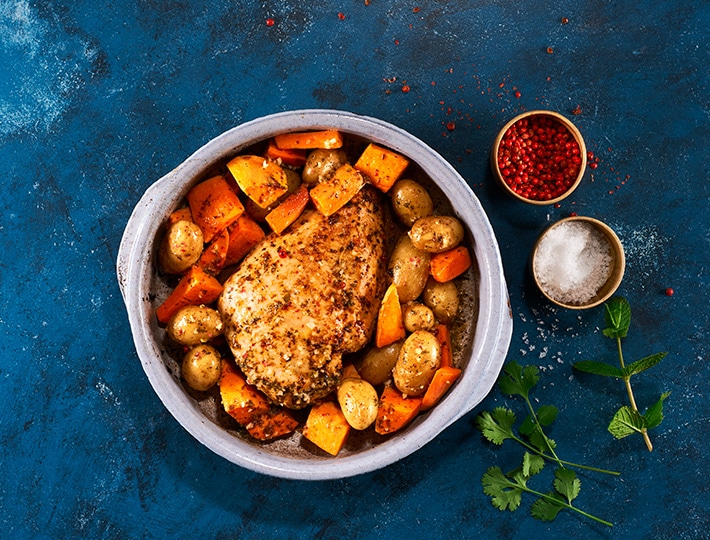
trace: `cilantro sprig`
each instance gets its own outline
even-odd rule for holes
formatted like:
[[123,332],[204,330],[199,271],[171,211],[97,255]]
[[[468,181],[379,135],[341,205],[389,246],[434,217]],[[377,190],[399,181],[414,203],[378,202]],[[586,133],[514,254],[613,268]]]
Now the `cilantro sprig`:
[[658,353],[643,358],[627,365],[624,360],[621,340],[627,336],[631,320],[631,309],[627,300],[622,297],[613,297],[605,306],[605,317],[606,327],[601,331],[605,336],[616,340],[619,363],[619,367],[603,362],[591,360],[586,360],[574,363],[573,367],[580,371],[592,374],[616,378],[624,381],[630,405],[620,407],[613,417],[608,427],[608,431],[616,438],[620,439],[636,433],[641,434],[649,451],[653,451],[653,446],[647,431],[660,425],[663,419],[663,403],[671,392],[664,392],[657,401],[642,414],[638,409],[631,384],[631,377],[647,370],[659,363],[668,354],[664,352]]
[[[615,475],[619,472],[573,463],[560,459],[556,451],[556,442],[545,434],[544,428],[554,423],[559,411],[557,407],[550,405],[542,405],[535,409],[530,398],[530,392],[539,381],[539,370],[534,366],[523,367],[514,361],[506,364],[498,381],[501,392],[508,395],[521,397],[525,403],[529,412],[515,433],[516,415],[512,410],[505,407],[496,407],[492,412],[484,411],[476,419],[476,425],[486,439],[499,447],[506,440],[513,440],[525,449],[521,466],[506,474],[497,466],[488,469],[482,479],[484,493],[491,497],[492,505],[501,510],[514,511],[520,506],[523,492],[527,492],[538,497],[531,507],[531,514],[534,518],[551,522],[561,510],[566,509],[574,511],[605,525],[612,526],[609,522],[578,509],[571,503],[580,493],[581,483],[571,467]],[[557,463],[552,491],[543,493],[528,486],[528,481],[543,470],[546,461]]]

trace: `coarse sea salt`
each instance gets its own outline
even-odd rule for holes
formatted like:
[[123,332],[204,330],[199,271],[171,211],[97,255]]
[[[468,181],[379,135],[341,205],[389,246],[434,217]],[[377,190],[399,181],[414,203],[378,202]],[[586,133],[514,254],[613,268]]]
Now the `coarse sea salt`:
[[551,227],[540,241],[535,257],[533,270],[542,289],[547,295],[559,302],[571,305],[581,305],[589,302],[606,282],[611,275],[613,260],[611,247],[604,234],[591,223],[574,221],[567,221]]

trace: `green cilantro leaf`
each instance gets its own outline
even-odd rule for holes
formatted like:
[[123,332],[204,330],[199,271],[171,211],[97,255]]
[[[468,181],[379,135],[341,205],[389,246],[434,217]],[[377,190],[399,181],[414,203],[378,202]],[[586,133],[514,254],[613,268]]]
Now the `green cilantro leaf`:
[[622,406],[616,413],[608,426],[608,430],[615,438],[620,439],[635,433],[643,433],[647,426],[646,419],[637,411],[628,406]]
[[550,492],[545,494],[544,498],[542,497],[535,500],[531,507],[531,515],[536,519],[548,522],[553,521],[561,510],[566,507],[562,498],[558,493]]
[[622,297],[615,297],[605,304],[605,320],[607,327],[602,331],[604,335],[610,338],[621,338],[626,337],[630,325],[631,315],[631,309],[627,300]]
[[648,408],[645,414],[643,415],[646,421],[647,429],[652,429],[658,426],[662,421],[664,417],[663,414],[663,402],[670,394],[670,392],[664,392],[660,397],[660,398],[655,404]]
[[503,374],[498,381],[501,392],[508,395],[518,395],[526,399],[528,398],[529,391],[536,385],[539,380],[539,370],[534,366],[529,365],[523,368],[516,362],[512,361],[507,363],[503,370]]
[[525,452],[523,458],[522,472],[528,478],[534,475],[539,473],[544,467],[545,463],[544,459],[540,456],[531,454],[529,452]]
[[515,414],[510,410],[503,407],[496,407],[492,412],[484,411],[477,417],[476,422],[477,427],[483,434],[486,439],[497,445],[501,445],[507,439],[514,437],[512,429],[516,419]]
[[482,478],[482,482],[484,493],[491,497],[491,501],[494,507],[502,511],[507,510],[514,511],[520,506],[523,490],[521,486],[513,482],[507,478],[499,467],[495,466],[488,469],[484,474]]
[[537,413],[538,422],[543,426],[548,426],[552,424],[555,420],[559,411],[559,410],[556,406],[548,405],[543,405],[538,408]]
[[556,448],[556,444],[554,440],[546,436],[542,430],[536,425],[532,433],[528,435],[528,439],[533,446],[539,451],[543,453],[550,453]]
[[565,497],[570,504],[579,494],[581,487],[581,482],[573,470],[565,468],[558,468],[555,472],[555,479],[553,483],[556,491]]

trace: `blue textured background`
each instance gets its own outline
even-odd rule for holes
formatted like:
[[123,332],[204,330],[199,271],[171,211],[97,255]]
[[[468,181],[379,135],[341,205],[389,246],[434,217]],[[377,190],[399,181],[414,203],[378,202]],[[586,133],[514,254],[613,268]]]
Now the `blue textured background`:
[[[492,538],[707,538],[710,530],[707,463],[710,458],[709,335],[708,31],[710,3],[701,1],[399,1],[186,1],[43,2],[0,0],[0,330],[4,347],[0,360],[0,536],[4,538]],[[447,158],[472,186],[489,216],[501,246],[516,327],[508,358],[541,367],[543,380],[534,393],[539,403],[555,403],[562,411],[551,432],[565,458],[624,472],[620,479],[585,473],[578,506],[615,523],[612,530],[564,511],[551,525],[529,517],[530,497],[516,513],[499,513],[482,492],[480,479],[487,467],[498,463],[505,471],[518,465],[519,449],[486,445],[472,424],[477,412],[503,404],[519,407],[495,391],[474,411],[417,453],[381,471],[346,480],[306,483],[264,477],[233,466],[198,444],[170,416],[154,394],[136,357],[115,276],[117,247],[128,216],[144,190],[208,140],[236,124],[276,111],[309,107],[336,108],[377,117],[409,130]],[[570,364],[583,358],[614,359],[614,344],[601,335],[602,308],[572,313],[546,304],[531,285],[525,268],[532,243],[546,225],[572,212],[597,217],[615,229],[627,251],[627,273],[620,289],[634,308],[631,331],[624,347],[627,360],[667,349],[667,359],[635,380],[636,397],[643,409],[669,390],[664,424],[650,433],[656,450],[647,453],[639,436],[617,441],[606,432],[606,422],[626,398],[621,382],[575,375]],[[549,107],[573,118],[599,162],[572,196],[557,207],[531,208],[504,196],[488,172],[488,152],[498,128],[520,111]],[[549,490],[551,469],[530,483]]]

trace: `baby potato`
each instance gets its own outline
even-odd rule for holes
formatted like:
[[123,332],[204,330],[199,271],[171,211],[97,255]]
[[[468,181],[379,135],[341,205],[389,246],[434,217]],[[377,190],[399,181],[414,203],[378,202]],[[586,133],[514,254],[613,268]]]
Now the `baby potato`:
[[419,396],[424,394],[441,362],[441,346],[433,333],[423,330],[419,330],[409,335],[403,344],[393,371],[393,380],[397,389],[408,396]]
[[308,156],[301,175],[303,182],[309,185],[314,185],[330,178],[340,166],[347,162],[347,156],[344,150],[340,149],[313,149]]
[[337,390],[337,398],[344,416],[350,426],[354,429],[359,430],[363,430],[369,427],[376,419],[379,399],[376,391],[370,383],[362,379],[354,378],[344,378]]
[[439,322],[445,324],[451,323],[454,319],[458,311],[459,305],[459,296],[457,287],[453,281],[442,283],[438,282],[432,278],[429,278],[423,292],[423,298],[424,304],[430,308]]
[[178,310],[168,323],[166,330],[171,339],[179,344],[191,346],[206,342],[221,334],[223,329],[223,323],[219,312],[211,308],[204,306],[194,306],[186,306]]
[[464,235],[464,229],[462,223],[457,219],[451,216],[429,216],[418,219],[412,226],[409,232],[410,237],[414,246],[418,249],[430,253],[439,253],[452,249],[462,242]]
[[416,248],[407,234],[403,234],[397,243],[391,255],[388,267],[389,272],[395,285],[401,303],[406,303],[415,300],[422,292],[429,276],[430,254]]
[[379,385],[391,378],[393,368],[396,362],[403,342],[399,341],[381,348],[372,347],[365,356],[358,370],[361,378],[373,385]]
[[433,203],[429,194],[425,188],[413,180],[408,179],[404,179],[396,182],[390,190],[393,210],[402,223],[410,228],[418,219],[432,215],[433,211]]
[[182,363],[182,376],[189,386],[195,390],[200,391],[206,391],[217,383],[220,377],[221,371],[221,357],[217,350],[210,346],[202,344],[194,347],[184,356]]
[[167,229],[158,252],[159,265],[164,272],[174,274],[181,273],[198,261],[202,253],[204,243],[202,229],[190,220],[180,220],[169,225]]
[[414,332],[418,330],[431,330],[436,326],[437,322],[433,311],[427,306],[418,302],[411,302],[403,306],[402,310],[404,327],[409,332]]

